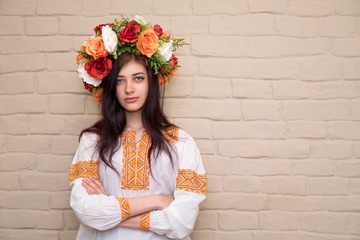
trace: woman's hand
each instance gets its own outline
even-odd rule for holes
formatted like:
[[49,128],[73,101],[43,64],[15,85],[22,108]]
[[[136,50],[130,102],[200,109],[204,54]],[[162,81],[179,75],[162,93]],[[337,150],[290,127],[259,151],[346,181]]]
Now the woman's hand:
[[157,203],[157,207],[158,205],[157,209],[160,210],[161,210],[169,206],[174,199],[173,195],[153,195],[156,197]]
[[88,178],[83,178],[82,181],[82,185],[86,190],[89,195],[97,194],[101,194],[108,195],[105,190],[102,184],[99,180],[100,179],[90,177]]

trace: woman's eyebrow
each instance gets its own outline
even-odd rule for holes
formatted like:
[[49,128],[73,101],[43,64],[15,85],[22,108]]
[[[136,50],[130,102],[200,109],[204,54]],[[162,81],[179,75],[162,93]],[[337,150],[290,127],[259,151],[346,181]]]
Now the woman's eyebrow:
[[[143,74],[143,75],[146,73],[142,72],[140,72],[132,74],[132,76],[137,76],[135,75]],[[125,77],[122,75],[118,75],[118,77]]]

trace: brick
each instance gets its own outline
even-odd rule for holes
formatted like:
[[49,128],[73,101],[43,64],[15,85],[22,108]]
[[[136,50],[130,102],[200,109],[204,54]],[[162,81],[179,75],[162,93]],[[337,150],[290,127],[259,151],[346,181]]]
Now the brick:
[[15,190],[19,189],[20,185],[19,178],[19,174],[17,173],[8,173],[4,172],[6,173],[1,173],[0,178],[0,189],[3,190]]
[[334,39],[332,40],[331,49],[334,54],[338,56],[353,57],[359,57],[360,55],[360,49],[359,44],[360,46],[360,40],[356,38],[343,38],[339,39]]
[[350,185],[351,193],[360,193],[360,179],[356,179],[358,178],[354,179],[351,179],[350,181]]
[[345,162],[343,163],[337,163],[336,168],[336,172],[338,176],[343,177],[360,177],[360,163],[358,162]]
[[[274,82],[273,85],[273,93],[274,99],[304,99],[309,98],[309,88],[307,84],[303,82],[299,81],[282,81],[280,82]],[[289,89],[293,89],[293,91],[289,91]]]
[[202,154],[215,154],[217,143],[211,140],[201,140],[201,139],[196,141],[199,149]]
[[79,231],[75,230],[64,230],[66,231],[62,230],[64,231],[59,232],[60,240],[63,240],[76,239],[77,233]]
[[356,19],[355,17],[335,16],[329,16],[331,17],[321,18],[318,21],[318,32],[320,36],[327,37],[345,37],[356,36]]
[[35,15],[36,5],[36,1],[34,0],[2,0],[1,4],[0,13],[3,15],[15,15],[28,16]]
[[[209,23],[209,30],[210,34],[221,35],[227,34],[235,35],[233,34],[240,35],[270,35],[274,33],[274,17],[270,15],[264,14],[254,14],[250,15],[230,16],[215,16],[217,15],[211,17]],[[255,28],[252,26],[258,26]]]
[[23,153],[8,153],[4,154],[0,154],[0,171],[16,171],[33,170],[35,167],[35,155],[31,154]]
[[275,101],[255,100],[248,100],[246,101],[242,101],[241,104],[241,108],[243,115],[244,120],[279,120],[280,118],[280,112],[281,106],[280,102]]
[[50,113],[57,114],[79,114],[84,113],[85,104],[84,103],[85,97],[83,96],[72,95],[68,94],[68,95],[63,94],[61,95],[51,96],[50,99]]
[[209,193],[205,201],[202,203],[201,208],[204,209],[214,210],[219,209],[227,209],[251,211],[256,211],[266,209],[268,196],[257,194],[250,194],[228,193]]
[[65,173],[63,172],[68,172],[71,164],[72,158],[72,156],[62,156],[46,154],[40,154],[36,155],[37,166],[37,170],[41,172],[60,172]]
[[312,195],[347,195],[349,192],[349,180],[347,179],[332,177],[324,177],[322,178],[309,178],[309,194]]
[[360,123],[352,122],[332,122],[328,124],[329,132],[329,136],[333,139],[340,139],[359,140],[360,138]]
[[[242,231],[232,232],[228,232],[222,231],[224,232],[216,231],[218,232],[214,232],[214,240],[231,240],[235,239],[248,240],[252,240],[251,232],[249,231]],[[202,238],[205,239],[210,239],[208,238]]]
[[348,217],[346,214],[324,213],[308,213],[310,214],[305,214],[299,217],[302,219],[300,220],[301,230],[309,231],[312,232],[339,234],[344,234],[345,232],[348,219]]
[[43,93],[47,94],[48,93],[82,93],[86,92],[83,85],[81,80],[76,73],[62,72],[41,72],[36,75],[37,85],[37,92],[42,94]]
[[[279,60],[257,59],[242,59],[235,61],[232,59],[219,59],[208,58],[204,59],[200,59],[199,64],[199,76],[225,77],[234,78],[261,79],[296,79],[299,73],[299,68],[297,64],[291,63],[289,61]],[[227,66],[224,68],[220,68],[217,66]]]
[[[47,61],[46,66],[49,71],[75,71],[76,67],[76,65],[74,63],[74,59],[76,59],[76,53],[72,53],[51,53],[47,54]],[[63,64],[59,64],[60,61]]]
[[360,215],[358,214],[351,214],[350,217],[350,223],[348,227],[348,231],[351,235],[352,234],[360,235]]
[[[179,65],[182,67],[178,69],[177,74],[178,78],[182,77],[183,76],[193,77],[198,71],[198,59],[194,56],[182,56],[179,60]],[[174,80],[176,80],[175,78]]]
[[49,152],[50,148],[50,138],[46,136],[8,136],[7,139],[7,152],[22,152],[41,153],[45,153]]
[[307,193],[307,178],[303,177],[266,177],[262,178],[262,192],[268,194],[276,194],[297,195],[306,195]]
[[81,9],[81,0],[66,0],[62,1],[50,0],[52,1],[46,0],[38,0],[37,3],[37,13],[40,15],[77,15],[82,12]]
[[168,15],[172,16],[177,15],[190,15],[192,12],[191,5],[191,1],[189,0],[185,0],[180,2],[175,0],[169,0],[171,1],[165,0],[154,0],[153,3],[153,14],[158,15]]
[[327,134],[327,128],[326,123],[313,121],[290,121],[289,123],[288,121],[287,132],[287,137],[290,138],[326,138]]
[[360,14],[360,5],[359,1],[355,0],[336,0],[335,4],[336,6],[336,13],[340,15],[348,15],[359,16]]
[[85,98],[85,105],[86,113],[89,114],[95,115],[99,115],[101,111],[101,105],[96,102],[93,98],[93,97],[88,96],[86,97]]
[[28,190],[34,190],[51,191],[55,191],[59,189],[58,179],[56,174],[51,174],[35,172],[29,172],[25,173],[21,173],[20,177],[21,185],[21,189]]
[[[113,19],[105,18],[106,17],[97,18],[93,17],[69,16],[59,16],[59,31],[60,35],[87,35],[90,37],[93,32],[93,28],[97,26],[101,23],[113,22]],[[77,14],[82,11],[80,9],[74,14],[78,15]],[[86,38],[82,37],[82,41],[86,40]],[[61,2],[62,5],[65,5],[65,3]],[[80,0],[77,1],[80,2]],[[44,0],[47,1],[49,0]]]
[[12,74],[0,75],[0,94],[4,95],[9,94],[18,94],[33,93],[34,91],[34,87],[35,83],[34,78],[34,74],[32,73],[14,73]]
[[70,192],[58,192],[54,193],[51,193],[50,200],[50,205],[51,209],[70,209],[70,200],[69,202],[70,196]]
[[52,139],[52,143],[51,150],[52,148],[52,153],[63,155],[70,155],[74,154],[78,145],[78,136],[54,136]]
[[14,230],[6,229],[1,229],[0,233],[0,237],[1,239],[12,240],[22,240],[20,239],[35,240],[43,239],[52,240],[58,240],[58,232],[54,231],[45,230],[41,230],[29,229],[31,230],[23,229],[18,229]]
[[299,217],[295,214],[291,213],[275,212],[270,211],[272,212],[262,212],[258,213],[259,221],[259,227],[260,229],[269,230],[296,230],[298,229],[299,221]]
[[59,25],[58,18],[56,17],[37,17],[35,18],[29,18],[25,19],[25,31],[27,35],[54,35],[58,34],[59,29]]
[[292,171],[292,164],[290,161],[278,160],[258,160],[253,159],[253,160],[235,160],[232,166],[232,172],[230,173],[237,175],[253,175],[259,176],[282,175],[291,175]]
[[195,227],[196,229],[201,230],[207,230],[205,229],[213,230],[217,230],[218,226],[218,217],[216,212],[214,211],[201,211],[199,213]]
[[255,213],[245,212],[228,211],[226,212],[219,212],[219,228],[222,230],[232,231],[235,230],[242,230],[247,229],[245,230],[257,229],[258,223],[257,217]]
[[2,109],[2,114],[7,114],[28,113],[42,113],[46,112],[47,108],[48,101],[47,97],[36,96],[30,95],[22,95],[20,96],[12,96],[0,97],[0,109]]
[[212,121],[205,119],[174,119],[173,123],[177,125],[186,131],[194,138],[199,139],[199,138],[206,139],[211,139],[213,127]]
[[197,240],[206,239],[213,239],[213,231],[205,230],[196,230],[195,228],[193,232],[192,230],[191,236],[190,234],[191,239]]
[[[196,56],[202,56],[223,57],[244,57],[246,53],[246,41],[244,37],[234,36],[216,36],[206,35],[197,35],[191,36],[191,52]],[[206,39],[206,41],[203,40]]]
[[197,16],[179,16],[177,17],[172,19],[171,24],[171,33],[175,35],[183,35],[200,34],[204,34],[208,33],[208,29],[209,21],[207,17]]
[[47,211],[41,213],[37,224],[37,228],[44,229],[50,229],[59,230],[63,229],[64,225],[63,220],[63,215],[61,211]]
[[137,14],[151,14],[152,12],[152,1],[134,0],[128,1],[124,1],[110,0],[110,6],[109,10],[111,14],[132,14],[130,15]]
[[[2,208],[15,209],[34,209],[45,210],[49,209],[50,196],[48,192],[26,191],[2,191],[4,192],[0,192],[0,205]],[[23,200],[26,199],[26,201]]]
[[253,142],[237,140],[220,140],[218,150],[220,156],[236,157],[257,158],[263,157],[270,158],[291,158],[300,159],[309,157],[310,153],[310,148],[309,144],[301,142],[291,141],[285,142],[281,140],[275,141],[259,141]]
[[351,158],[352,154],[352,147],[351,143],[344,142],[338,141],[325,141],[323,142],[313,143],[312,146],[312,156],[316,158],[323,159],[335,159],[333,160],[347,159]]
[[220,192],[222,191],[222,187],[223,183],[222,177],[210,175],[207,174],[208,184],[208,192],[212,192],[212,193],[216,192]]
[[185,97],[190,96],[192,90],[193,80],[191,77],[180,77],[176,78],[176,76],[165,88],[165,92],[164,96],[167,97]]
[[358,236],[352,235],[345,235],[341,236],[335,236],[332,238],[330,239],[333,240],[358,240]]
[[271,239],[282,240],[293,240],[292,235],[291,233],[287,232],[280,232],[270,231],[258,230],[252,232],[252,240],[267,240]]
[[231,160],[228,158],[216,156],[203,156],[203,162],[206,170],[208,174],[221,175],[229,175],[229,174],[231,170]]
[[6,149],[6,140],[5,136],[0,136],[0,153],[4,153]]
[[24,115],[15,115],[11,116],[1,116],[0,119],[0,134],[7,134],[16,135],[27,134],[28,132],[28,117]]
[[248,46],[247,56],[252,57],[260,58],[277,57],[282,57],[299,56],[310,55],[325,54],[328,49],[329,41],[326,39],[302,39],[285,37],[277,36],[271,36],[269,37],[263,37],[249,38],[247,46]]
[[257,121],[251,122],[243,122],[237,121],[235,122],[215,122],[214,124],[213,139],[239,139],[243,138],[246,139],[250,138],[251,139],[286,139],[286,123],[274,122]]
[[292,15],[303,16],[312,16],[316,17],[321,16],[327,16],[333,14],[335,6],[334,6],[333,2],[325,0],[292,0],[288,2],[287,11],[288,13]]
[[272,90],[271,83],[266,81],[257,81],[249,80],[237,79],[233,79],[231,83],[232,83],[232,91],[233,97],[241,98],[260,99],[271,99],[272,97]]
[[313,99],[329,99],[342,98],[349,99],[358,97],[358,84],[354,82],[325,82],[323,83],[314,83],[310,84],[310,97]]
[[358,67],[360,63],[360,58],[354,58],[352,59],[344,59],[344,73],[343,78],[347,80],[358,80],[360,77],[360,70]]
[[82,130],[93,125],[95,122],[99,120],[99,118],[95,116],[77,117],[70,116],[65,118],[66,128],[65,133],[69,135],[74,135],[78,136]]
[[351,107],[349,102],[340,100],[313,101],[303,100],[301,101],[288,101],[283,103],[282,118],[286,120],[346,120],[351,119]]
[[82,2],[81,11],[83,16],[92,16],[96,17],[99,16],[105,16],[109,14],[110,6],[110,0],[106,0],[99,4],[99,2],[95,0],[85,0],[83,1]]
[[64,51],[70,51],[72,48],[72,41],[71,37],[59,36],[52,36],[46,37],[44,36],[40,37],[34,36],[36,37],[15,37],[7,38],[2,41],[1,50],[4,53],[12,53],[10,54],[17,53],[15,54],[22,53],[47,52]]
[[324,211],[325,209],[324,199],[320,197],[312,197],[306,196],[302,197],[298,196],[281,196],[271,195],[269,201],[269,207],[271,210],[284,211],[298,212],[319,211]]
[[231,83],[229,79],[207,78],[200,78],[202,77],[194,79],[193,87],[192,96],[202,98],[227,98],[231,97],[232,93],[232,88]]
[[20,54],[18,55],[2,55],[2,58],[0,62],[0,72],[4,73],[8,73],[20,71],[29,72],[37,71],[45,69],[45,56],[42,54]]
[[328,211],[343,212],[352,212],[359,211],[360,209],[360,200],[359,196],[347,196],[345,197],[334,197],[326,198],[326,206]]
[[317,29],[316,26],[317,24],[315,19],[310,18],[306,18],[296,17],[283,15],[279,15],[275,17],[275,33],[278,35],[286,36],[299,37],[315,37],[317,33]]
[[164,109],[167,115],[172,118],[176,117],[193,118],[209,118],[215,120],[238,120],[241,118],[240,103],[239,101],[230,99],[219,100],[191,99],[167,99],[165,103],[165,107]]
[[38,212],[23,211],[13,210],[2,210],[0,213],[1,219],[3,219],[0,223],[0,227],[3,228],[34,228],[36,227],[36,223],[39,219],[39,217]]
[[315,57],[304,58],[300,60],[301,67],[300,78],[303,80],[309,81],[332,80],[340,80],[343,75],[342,65],[342,61],[338,58],[325,56],[313,56]]
[[225,1],[217,0],[209,2],[210,1],[202,0],[194,0],[192,1],[192,5],[193,13],[196,15],[208,15],[225,14],[236,15],[243,14],[247,12],[247,2],[244,0],[229,0]]
[[33,134],[60,134],[64,132],[65,125],[64,118],[62,117],[55,116],[37,115],[33,115],[31,116],[30,117],[30,133]]
[[227,176],[229,177],[224,177],[224,181],[223,185],[224,191],[229,192],[238,192],[251,193],[255,193],[260,191],[260,179],[257,177],[247,176],[243,177],[233,176]]
[[76,229],[76,231],[79,227],[79,222],[73,211],[72,210],[70,211],[64,211],[64,215],[65,229],[69,229],[72,230]]
[[250,12],[256,13],[261,12],[277,13],[281,13],[285,12],[286,6],[286,0],[250,0],[249,4],[250,8]]
[[354,148],[353,146],[354,150],[354,155],[356,158],[360,158],[360,144],[354,144]]
[[328,161],[316,161],[310,160],[312,161],[307,161],[295,162],[295,165],[294,172],[296,175],[315,176],[334,176],[335,172],[335,168],[333,163]]
[[3,35],[9,36],[14,35],[19,35],[23,34],[24,30],[24,24],[22,18],[18,17],[13,17],[1,16],[0,19],[0,36]]
[[[299,232],[293,234],[293,240],[334,240],[336,239],[329,235],[320,234],[316,233],[304,233],[299,231]],[[348,240],[350,240],[349,238]]]
[[68,183],[68,180],[69,174],[67,170],[65,173],[57,174],[57,177],[59,185],[59,190],[62,191],[70,191],[71,189]]

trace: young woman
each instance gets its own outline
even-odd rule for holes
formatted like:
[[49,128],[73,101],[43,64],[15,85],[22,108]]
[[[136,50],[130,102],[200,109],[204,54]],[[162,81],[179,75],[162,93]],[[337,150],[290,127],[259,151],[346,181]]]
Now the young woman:
[[[102,102],[102,119],[89,128],[84,130],[80,137],[80,142],[72,163],[69,176],[69,182],[72,187],[70,204],[81,223],[77,238],[78,240],[107,239],[188,239],[193,229],[199,210],[199,204],[205,199],[207,191],[207,180],[199,151],[193,138],[183,130],[170,123],[162,111],[160,88],[161,83],[171,78],[175,69],[174,56],[162,59],[154,70],[154,63],[162,56],[160,49],[167,41],[161,42],[161,34],[154,31],[155,27],[142,20],[134,21],[123,19],[121,24],[115,23],[111,27],[119,38],[114,59],[109,57],[110,52],[104,57],[111,60],[111,67],[98,86],[93,85],[91,90]],[[83,49],[80,53],[84,58],[78,57],[79,72],[84,82],[89,81],[87,74],[96,79],[89,66],[100,58],[95,59],[95,53]],[[158,49],[149,57],[138,44],[142,34],[148,34],[152,29],[158,37]],[[136,23],[141,27],[137,35],[137,42],[123,43],[124,32],[130,24],[136,27]],[[136,48],[139,52],[118,50],[127,46]],[[102,30],[111,25],[100,25]],[[85,48],[89,48],[89,39]],[[168,42],[175,41],[169,37]],[[100,98],[96,93],[102,93]],[[102,34],[103,43],[105,38]]]

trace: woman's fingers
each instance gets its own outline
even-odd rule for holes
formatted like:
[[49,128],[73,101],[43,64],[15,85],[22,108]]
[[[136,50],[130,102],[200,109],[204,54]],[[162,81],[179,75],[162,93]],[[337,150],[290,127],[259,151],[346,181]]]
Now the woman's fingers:
[[83,178],[82,185],[86,190],[88,194],[103,194],[107,195],[107,194],[103,186],[99,180],[95,178]]

